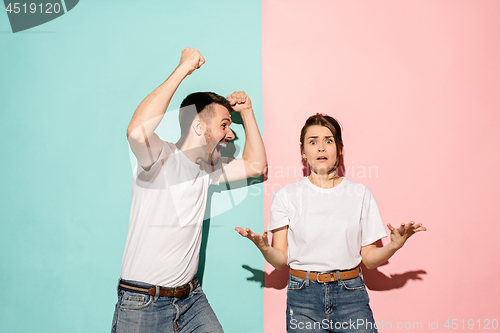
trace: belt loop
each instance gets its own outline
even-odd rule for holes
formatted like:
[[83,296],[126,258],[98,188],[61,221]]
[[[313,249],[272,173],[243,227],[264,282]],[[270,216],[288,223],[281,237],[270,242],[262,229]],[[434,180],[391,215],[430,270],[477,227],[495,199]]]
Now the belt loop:
[[160,295],[160,286],[157,285],[155,286],[156,290],[154,300],[154,302],[158,302],[157,301]]
[[306,286],[309,286],[310,275],[310,271],[308,269],[306,277]]
[[340,271],[338,270],[334,272],[336,273],[338,280],[338,285],[342,284],[341,283],[341,278]]
[[189,285],[189,291],[188,296],[191,296],[191,294],[194,289],[194,285],[193,281],[190,281],[188,285]]

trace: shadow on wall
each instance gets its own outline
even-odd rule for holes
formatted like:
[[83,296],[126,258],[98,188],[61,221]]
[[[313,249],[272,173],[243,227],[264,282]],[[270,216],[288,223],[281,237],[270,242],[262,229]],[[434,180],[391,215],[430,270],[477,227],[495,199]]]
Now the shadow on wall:
[[[211,204],[212,198],[214,193],[219,193],[223,191],[227,191],[236,189],[247,186],[250,186],[264,182],[264,176],[259,176],[246,179],[239,181],[228,183],[222,183],[217,186],[210,186],[208,193],[207,205],[206,209],[205,216],[210,216]],[[206,218],[203,223],[202,238],[200,249],[199,266],[198,265],[197,277],[199,282],[203,287],[203,279],[205,268],[207,245],[210,229],[211,228],[219,226],[211,226],[211,218]],[[231,203],[232,205],[235,203]]]
[[[265,175],[254,177],[229,183],[222,183],[216,186],[214,185],[210,186],[208,191],[206,208],[205,213],[205,218],[203,222],[202,239],[200,250],[199,264],[197,273],[197,277],[200,285],[203,285],[203,281],[205,268],[207,245],[211,224],[211,212],[212,200],[214,193],[220,193],[220,192],[233,190],[261,183],[265,180]],[[235,137],[226,147],[221,150],[221,155],[224,157],[235,158],[239,152],[238,146],[234,143],[239,139],[236,133],[233,130]],[[241,116],[237,112],[233,112],[231,118],[235,124],[242,124]],[[234,207],[235,203],[231,202],[230,204]]]
[[[423,280],[423,277],[420,276],[428,273],[424,270],[420,270],[408,271],[404,273],[398,274],[391,274],[388,276],[378,270],[378,267],[373,269],[367,269],[362,263],[361,265],[363,278],[366,285],[368,289],[376,291],[382,291],[402,288],[410,280]],[[376,242],[377,247],[382,247],[383,245],[381,239]],[[379,266],[384,266],[390,263],[387,261]]]
[[247,278],[248,281],[254,281],[260,284],[260,287],[263,288],[284,289],[287,285],[288,281],[289,267],[287,266],[281,270],[274,270],[269,274],[261,270],[253,268],[247,265],[242,265],[242,267],[252,273],[252,276]]

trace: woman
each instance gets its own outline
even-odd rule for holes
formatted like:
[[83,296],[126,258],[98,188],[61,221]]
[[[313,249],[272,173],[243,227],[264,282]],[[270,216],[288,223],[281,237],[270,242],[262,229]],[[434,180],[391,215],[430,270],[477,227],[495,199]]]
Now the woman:
[[374,242],[387,236],[375,199],[367,186],[338,176],[337,172],[343,149],[340,124],[333,118],[327,115],[317,114],[308,118],[302,130],[300,138],[302,157],[309,165],[310,175],[297,182],[285,186],[273,194],[268,229],[273,232],[273,246],[269,245],[267,231],[262,234],[256,234],[249,229],[235,228],[239,233],[254,242],[269,263],[279,270],[290,264],[290,274],[287,293],[287,332],[377,332],[359,266],[361,260],[368,269],[374,268],[386,261],[399,249],[412,234],[427,229],[421,225],[410,222],[397,228],[387,225],[391,232],[391,241],[383,247],[377,248]]

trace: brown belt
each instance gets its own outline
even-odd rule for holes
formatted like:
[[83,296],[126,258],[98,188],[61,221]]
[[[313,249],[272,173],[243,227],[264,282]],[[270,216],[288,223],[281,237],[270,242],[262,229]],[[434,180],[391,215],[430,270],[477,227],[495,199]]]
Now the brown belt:
[[[333,282],[338,280],[338,277],[336,271],[325,272],[315,273],[311,272],[309,276],[309,280],[316,281],[321,283],[328,282]],[[339,271],[341,280],[345,280],[352,279],[358,277],[360,270],[359,266],[351,270],[345,271]],[[290,274],[296,277],[303,279],[307,279],[307,271],[298,270],[290,269]]]
[[[187,284],[179,287],[171,288],[159,287],[159,296],[166,296],[170,297],[183,298],[187,296],[191,290],[195,289],[198,283],[196,276],[194,279]],[[121,279],[118,286],[118,289],[123,290],[145,294],[148,294],[152,296],[156,296],[156,285],[149,288],[145,288],[140,286],[125,282]]]

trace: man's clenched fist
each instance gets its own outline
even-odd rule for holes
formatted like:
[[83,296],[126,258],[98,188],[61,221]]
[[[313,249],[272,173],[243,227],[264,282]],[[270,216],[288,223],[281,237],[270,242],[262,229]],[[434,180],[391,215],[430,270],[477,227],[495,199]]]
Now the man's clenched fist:
[[191,74],[193,71],[201,67],[205,62],[205,60],[198,50],[192,48],[187,48],[183,49],[179,65],[179,67],[183,67],[188,71],[187,75]]
[[234,111],[240,112],[244,112],[252,109],[252,106],[251,101],[247,94],[243,91],[237,91],[227,96],[227,98],[231,105]]

